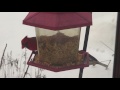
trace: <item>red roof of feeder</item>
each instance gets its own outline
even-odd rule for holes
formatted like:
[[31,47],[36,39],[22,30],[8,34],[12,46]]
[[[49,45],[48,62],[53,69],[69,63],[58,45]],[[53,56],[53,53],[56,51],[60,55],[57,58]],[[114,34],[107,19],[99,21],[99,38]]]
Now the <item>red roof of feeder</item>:
[[42,28],[54,30],[60,30],[64,29],[75,28],[79,27],[88,26],[92,25],[92,13],[88,12],[30,12],[27,16],[23,21],[23,25],[24,24],[37,27]]

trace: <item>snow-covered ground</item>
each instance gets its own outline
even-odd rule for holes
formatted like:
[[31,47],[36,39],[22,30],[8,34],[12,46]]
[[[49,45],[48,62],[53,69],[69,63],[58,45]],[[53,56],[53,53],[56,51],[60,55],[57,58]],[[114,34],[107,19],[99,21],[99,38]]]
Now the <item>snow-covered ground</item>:
[[[107,62],[102,62],[107,64],[108,62],[105,60],[112,60],[112,61],[109,66],[109,69],[107,70],[104,69],[106,68],[99,65],[89,67],[84,69],[83,79],[84,78],[112,78],[114,56],[112,56],[114,53],[115,43],[116,25],[117,16],[117,12],[94,12],[93,15],[93,25],[91,28],[88,45],[88,49],[87,50],[90,54],[94,56],[100,61],[105,61]],[[18,59],[19,61],[19,68],[22,68],[20,73],[23,75],[23,72],[26,66],[26,64],[24,67],[24,60],[25,58],[23,57],[21,56],[24,54],[25,50],[22,50],[21,47],[21,41],[26,35],[29,37],[34,37],[35,35],[35,28],[30,26],[23,25],[22,22],[22,21],[28,13],[29,12],[0,12],[0,58],[1,58],[6,42],[8,45],[5,55],[9,54],[12,50],[12,59]],[[72,70],[63,72],[55,73],[50,71],[44,70],[42,73],[46,75],[48,79],[49,78],[78,78],[79,73],[79,69],[74,69],[76,70]],[[85,32],[85,28],[82,28],[81,39],[80,45],[80,49],[82,49],[83,45],[84,38]],[[18,77],[17,71],[15,72],[14,68],[12,69],[16,75],[12,76],[12,75],[9,70],[7,66],[7,70],[5,66],[5,69],[8,76],[6,77]],[[28,72],[29,72],[34,79],[35,76],[35,71],[38,69],[34,67],[30,67]],[[4,77],[3,70],[0,70],[0,77]],[[27,50],[27,59],[32,51]],[[28,75],[27,77],[29,77]]]

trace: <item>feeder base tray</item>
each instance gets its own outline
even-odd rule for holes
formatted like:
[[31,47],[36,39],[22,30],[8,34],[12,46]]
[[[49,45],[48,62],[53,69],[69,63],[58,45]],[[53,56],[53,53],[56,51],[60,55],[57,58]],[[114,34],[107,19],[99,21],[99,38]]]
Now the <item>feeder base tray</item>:
[[[67,66],[56,68],[58,67],[52,67],[45,65],[41,63],[38,64],[34,62],[35,57],[34,56],[33,60],[30,61],[30,59],[29,60],[27,64],[32,66],[44,69],[49,70],[54,72],[58,72],[70,70],[80,68],[89,67],[89,54],[88,53],[83,51],[79,51],[80,54],[84,54],[82,55],[86,57],[84,59],[81,63],[82,64],[76,65]],[[38,52],[36,52],[32,53],[32,55],[29,57],[31,58],[33,54],[36,54],[35,55],[36,57],[37,53]]]

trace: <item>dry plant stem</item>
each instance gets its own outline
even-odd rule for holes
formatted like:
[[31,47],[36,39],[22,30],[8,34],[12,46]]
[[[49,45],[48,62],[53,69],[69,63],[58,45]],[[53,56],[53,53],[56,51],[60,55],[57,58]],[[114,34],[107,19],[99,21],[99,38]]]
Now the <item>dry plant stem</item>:
[[2,58],[1,58],[0,69],[2,67],[4,56],[7,46],[7,43],[3,52]]
[[24,67],[23,72],[25,72],[26,65],[27,55],[27,49],[25,49],[24,58],[25,59],[24,63]]

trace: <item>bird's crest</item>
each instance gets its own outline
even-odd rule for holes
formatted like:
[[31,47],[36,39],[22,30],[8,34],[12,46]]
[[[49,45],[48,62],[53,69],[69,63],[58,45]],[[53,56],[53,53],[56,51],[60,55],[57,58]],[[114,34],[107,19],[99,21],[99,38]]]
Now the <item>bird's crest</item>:
[[22,42],[22,49],[25,48],[25,44],[27,43],[28,39],[27,35],[24,39],[23,37],[21,44]]

